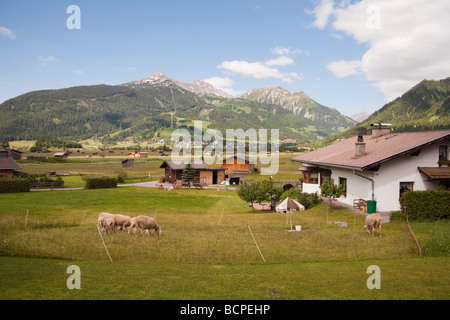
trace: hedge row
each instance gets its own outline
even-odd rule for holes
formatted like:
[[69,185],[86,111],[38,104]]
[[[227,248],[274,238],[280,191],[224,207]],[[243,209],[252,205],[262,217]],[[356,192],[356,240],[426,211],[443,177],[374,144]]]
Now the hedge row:
[[0,193],[9,193],[26,192],[30,191],[30,181],[27,179],[0,179]]
[[116,178],[105,177],[102,177],[98,178],[87,178],[85,188],[88,189],[111,188],[117,187],[117,182],[118,182]]
[[408,213],[408,220],[433,221],[450,218],[450,191],[438,189],[440,190],[418,191],[408,191],[402,194],[400,201],[402,211]]

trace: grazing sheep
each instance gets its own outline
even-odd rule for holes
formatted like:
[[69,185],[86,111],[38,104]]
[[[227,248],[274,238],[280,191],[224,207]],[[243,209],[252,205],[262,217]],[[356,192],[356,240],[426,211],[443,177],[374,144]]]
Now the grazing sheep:
[[133,232],[136,236],[137,224],[137,219],[138,218],[134,217],[130,219],[130,225],[128,229],[128,234],[130,234],[130,229],[134,231]]
[[[154,229],[157,235],[160,236],[162,231],[161,228],[155,220],[156,219],[147,216],[141,215],[139,215],[136,219],[136,225],[140,228],[141,232],[141,234],[144,229],[146,234],[150,234],[150,229]],[[133,230],[136,235],[136,226]]]
[[121,231],[129,227],[130,227],[131,223],[130,222],[130,217],[125,215],[118,214],[114,214],[113,216],[117,230]]
[[380,236],[381,238],[382,234],[382,220],[380,214],[376,213],[372,214],[370,214],[366,217],[365,221],[364,230],[367,232],[372,234],[373,237],[374,235],[375,228],[379,228]]
[[103,233],[107,233],[115,229],[116,223],[114,217],[115,216],[111,214],[106,212],[102,212],[100,213],[99,214],[97,223],[99,230]]

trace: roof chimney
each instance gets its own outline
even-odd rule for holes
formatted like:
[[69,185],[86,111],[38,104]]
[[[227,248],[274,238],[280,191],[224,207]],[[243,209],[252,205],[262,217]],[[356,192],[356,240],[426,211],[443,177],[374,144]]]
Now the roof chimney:
[[372,128],[372,139],[375,138],[377,138],[381,136],[386,135],[391,133],[391,128],[390,130],[391,124],[389,123],[374,123],[370,125]]
[[365,149],[365,147],[366,143],[364,142],[363,135],[358,135],[357,141],[355,144],[355,157],[358,157],[366,154]]

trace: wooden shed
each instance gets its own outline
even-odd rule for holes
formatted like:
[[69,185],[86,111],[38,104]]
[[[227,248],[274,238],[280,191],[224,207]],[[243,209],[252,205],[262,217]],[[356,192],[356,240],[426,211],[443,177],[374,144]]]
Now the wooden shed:
[[127,159],[123,161],[122,162],[122,167],[125,168],[133,168],[134,166],[134,159]]
[[[195,173],[195,178],[194,183],[197,183],[203,185],[219,184],[225,180],[225,168],[211,168],[203,161],[199,164],[193,163],[192,167]],[[183,172],[186,167],[185,163],[178,164],[171,160],[165,160],[160,167],[165,169],[164,177],[166,182],[173,183],[182,180]]]

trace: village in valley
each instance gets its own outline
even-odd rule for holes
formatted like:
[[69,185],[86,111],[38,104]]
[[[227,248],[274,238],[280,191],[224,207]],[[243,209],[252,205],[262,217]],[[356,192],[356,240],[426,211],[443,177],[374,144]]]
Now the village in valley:
[[[138,310],[152,316],[251,316],[277,318],[284,312],[298,316],[320,311],[314,303],[309,311],[297,301],[324,300],[449,300],[450,218],[450,62],[444,53],[448,51],[448,2],[416,1],[415,8],[403,1],[281,1],[256,4],[234,1],[216,3],[175,1],[161,2],[84,2],[66,7],[47,1],[19,6],[10,1],[0,4],[0,147],[0,300],[139,300],[149,303]],[[127,317],[135,310],[122,308]]]

